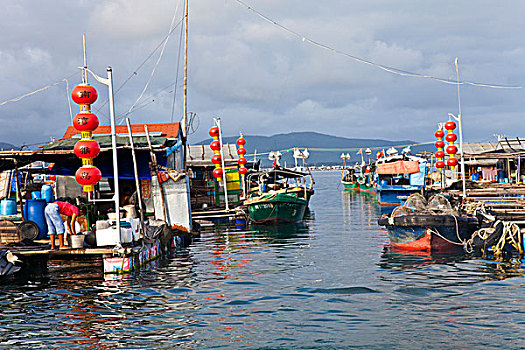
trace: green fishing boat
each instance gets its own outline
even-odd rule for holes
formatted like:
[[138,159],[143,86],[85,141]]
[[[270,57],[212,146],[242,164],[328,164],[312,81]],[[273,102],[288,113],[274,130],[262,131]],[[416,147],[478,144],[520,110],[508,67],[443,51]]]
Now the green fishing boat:
[[262,195],[248,199],[244,203],[248,210],[249,215],[252,221],[258,224],[267,224],[290,223],[302,221],[306,209],[308,204],[307,200],[300,198],[293,194],[277,193],[264,193]]

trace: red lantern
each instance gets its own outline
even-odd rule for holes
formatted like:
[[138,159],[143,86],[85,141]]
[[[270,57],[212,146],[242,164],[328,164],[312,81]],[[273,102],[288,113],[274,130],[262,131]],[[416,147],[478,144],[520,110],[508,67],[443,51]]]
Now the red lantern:
[[218,137],[219,135],[219,128],[216,126],[215,126],[211,128],[210,127],[209,134],[212,138],[214,137]]
[[214,164],[221,164],[222,160],[222,158],[220,154],[216,154],[212,156],[211,161]]
[[438,158],[444,158],[445,156],[445,152],[443,151],[438,151],[435,153],[435,157]]
[[241,137],[241,138],[238,139],[236,143],[238,144],[236,145],[243,146],[246,144],[246,140],[245,139]]
[[90,112],[80,112],[74,117],[73,121],[73,125],[77,131],[92,131],[96,129],[98,127],[99,123],[98,117],[94,114]]
[[222,178],[223,174],[223,172],[222,168],[215,168],[212,173],[212,175],[216,178]]
[[99,155],[100,151],[100,147],[97,141],[93,140],[80,140],[75,144],[74,149],[74,151],[76,156],[82,159],[91,159],[95,158]]
[[56,175],[49,175],[49,180],[52,181],[56,181]]
[[445,129],[450,130],[454,130],[456,127],[456,123],[453,121],[449,121],[444,124]]
[[445,134],[443,130],[439,129],[441,130],[437,130],[435,133],[435,137],[438,138],[442,138],[444,135]]
[[447,161],[447,165],[452,167],[458,165],[458,160],[455,158],[449,158]]
[[438,148],[443,148],[445,146],[445,142],[440,140],[439,140],[435,142],[435,147]]
[[246,149],[244,148],[239,148],[237,151],[238,155],[245,155],[246,153]]
[[244,165],[243,166],[247,163],[247,159],[245,158],[239,158],[238,160],[238,164],[240,165]]
[[457,138],[456,134],[452,133],[450,133],[446,135],[445,138],[446,141],[454,143],[452,142],[454,142],[458,139]]
[[456,146],[452,145],[451,145],[447,147],[446,150],[447,153],[452,155],[457,153],[458,150]]
[[80,84],[75,87],[72,92],[72,98],[74,102],[80,105],[93,104],[97,99],[98,95],[96,89],[90,85],[86,84]]
[[79,184],[84,186],[93,185],[97,183],[101,180],[101,174],[100,170],[96,167],[92,166],[81,166],[77,171],[75,175],[76,180]]
[[443,161],[439,161],[438,162],[437,161],[435,165],[437,168],[441,168],[440,169],[445,167],[445,162]]
[[240,175],[245,175],[247,173],[248,169],[244,167],[240,167],[238,171]]
[[220,141],[216,140],[212,142],[211,141],[210,148],[214,151],[219,151],[221,147]]

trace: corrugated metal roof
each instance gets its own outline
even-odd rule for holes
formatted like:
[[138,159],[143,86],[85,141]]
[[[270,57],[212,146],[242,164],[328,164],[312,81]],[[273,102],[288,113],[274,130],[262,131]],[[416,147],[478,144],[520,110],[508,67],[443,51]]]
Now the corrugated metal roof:
[[517,138],[511,139],[505,138],[499,140],[497,147],[498,150],[510,153],[517,152],[521,152],[525,151],[525,139],[521,139]]
[[[192,145],[188,146],[187,163],[189,165],[214,165],[211,163],[211,159],[214,153],[206,143],[202,145]],[[239,158],[237,151],[237,146],[234,144],[223,144],[223,150],[224,158],[225,162],[234,162],[236,163]]]
[[473,154],[471,155],[480,154],[493,152],[497,151],[498,143],[494,142],[495,143],[489,142],[478,142],[476,143],[465,143],[463,144],[463,148],[464,154]]
[[[170,139],[175,139],[179,137],[180,123],[178,122],[171,123],[140,124],[131,124],[132,134],[143,135],[145,134],[144,126],[148,125],[148,132],[151,134],[155,133],[157,137],[162,137]],[[99,125],[98,128],[93,131],[93,135],[111,135],[111,125]],[[73,126],[69,126],[61,140],[71,138],[76,135],[80,135],[80,131],[76,130]],[[116,133],[128,135],[128,130],[127,125],[116,125]]]

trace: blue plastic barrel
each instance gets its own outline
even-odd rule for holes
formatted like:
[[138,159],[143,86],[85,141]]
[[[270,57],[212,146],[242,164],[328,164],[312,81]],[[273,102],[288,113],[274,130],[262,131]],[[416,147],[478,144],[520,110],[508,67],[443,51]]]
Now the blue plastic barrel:
[[45,184],[44,184],[41,189],[41,197],[39,198],[45,199],[47,203],[55,201],[54,200],[54,195],[53,190],[51,185]]
[[473,173],[471,175],[471,180],[474,181],[479,181],[480,177],[480,174],[477,172]]
[[35,222],[39,228],[38,239],[43,239],[47,237],[47,223],[46,223],[44,211],[47,204],[44,199],[27,199],[24,208],[24,213],[25,219]]
[[388,181],[386,180],[381,180],[380,182],[380,186],[387,186],[388,185]]
[[13,199],[7,198],[0,201],[0,215],[16,215],[17,213],[17,205],[15,199]]
[[32,193],[31,191],[32,199],[41,199],[41,192],[39,191],[33,191]]

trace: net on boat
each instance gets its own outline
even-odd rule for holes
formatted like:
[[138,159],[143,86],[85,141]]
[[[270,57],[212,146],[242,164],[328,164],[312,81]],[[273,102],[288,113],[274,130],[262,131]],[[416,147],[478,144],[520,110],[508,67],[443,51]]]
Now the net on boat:
[[404,207],[413,211],[414,212],[420,212],[426,210],[427,206],[427,202],[425,198],[425,197],[418,193],[416,193],[410,195],[405,202],[403,206]]
[[437,213],[450,214],[454,214],[455,212],[454,208],[452,206],[447,198],[442,195],[436,194],[438,195],[434,195],[429,199],[427,208],[433,212]]

